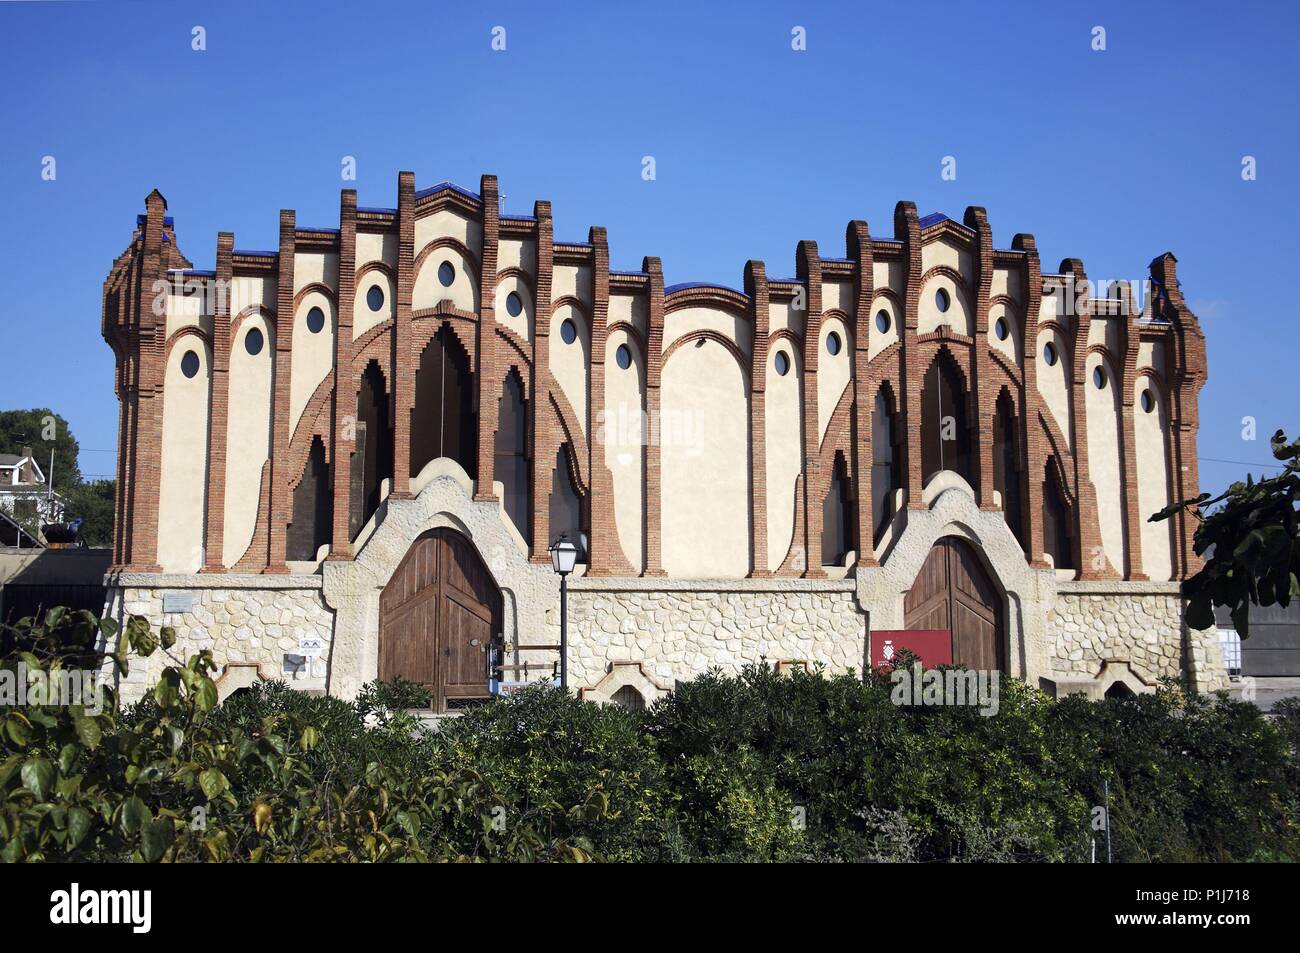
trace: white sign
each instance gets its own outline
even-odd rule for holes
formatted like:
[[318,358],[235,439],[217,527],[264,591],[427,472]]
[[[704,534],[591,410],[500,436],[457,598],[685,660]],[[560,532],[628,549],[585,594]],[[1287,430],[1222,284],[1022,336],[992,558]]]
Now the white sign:
[[303,636],[299,638],[299,654],[307,658],[320,657],[324,652],[324,646],[323,639],[318,636]]
[[195,593],[191,591],[169,591],[163,593],[163,613],[189,613],[193,611],[195,600]]

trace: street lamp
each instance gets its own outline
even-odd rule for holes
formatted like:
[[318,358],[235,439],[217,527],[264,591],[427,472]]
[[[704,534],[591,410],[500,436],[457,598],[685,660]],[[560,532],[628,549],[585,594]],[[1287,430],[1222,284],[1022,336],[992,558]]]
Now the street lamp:
[[560,683],[562,690],[567,691],[568,686],[567,677],[567,576],[575,569],[578,553],[577,548],[568,539],[566,533],[562,533],[549,549],[553,569],[560,577]]

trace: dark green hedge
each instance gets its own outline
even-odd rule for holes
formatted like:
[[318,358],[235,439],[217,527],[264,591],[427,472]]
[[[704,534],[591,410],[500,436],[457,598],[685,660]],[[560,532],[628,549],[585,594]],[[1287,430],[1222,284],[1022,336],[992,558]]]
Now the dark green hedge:
[[[1111,848],[1121,861],[1244,861],[1300,858],[1300,704],[1283,704],[1272,722],[1250,704],[1186,693],[1171,683],[1154,694],[1094,703],[1074,697],[1057,703],[1018,681],[1004,680],[995,716],[960,707],[903,707],[893,703],[887,678],[777,673],[759,664],[734,677],[711,673],[684,684],[643,713],[582,703],[554,689],[535,688],[421,731],[404,707],[425,699],[415,685],[371,685],[353,702],[304,695],[280,683],[261,684],[217,705],[205,654],[169,668],[150,699],[121,711],[54,706],[7,709],[0,730],[0,856],[6,859],[248,860],[469,860],[760,861],[1083,861],[1104,856],[1103,779],[1109,783]],[[8,634],[6,666],[85,664],[95,637],[117,632],[85,613],[65,613]],[[172,643],[133,619],[124,638],[139,650]]]

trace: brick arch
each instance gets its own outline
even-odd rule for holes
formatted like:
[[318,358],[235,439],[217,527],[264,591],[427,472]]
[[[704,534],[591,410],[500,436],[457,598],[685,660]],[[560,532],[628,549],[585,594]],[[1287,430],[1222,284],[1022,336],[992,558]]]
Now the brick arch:
[[497,272],[496,281],[496,287],[499,288],[508,278],[515,278],[523,282],[530,292],[535,293],[535,281],[532,275],[523,268],[516,266],[510,266]]
[[262,305],[252,305],[243,309],[232,319],[229,332],[229,337],[232,347],[239,330],[247,319],[259,314],[273,332],[277,330],[277,319],[275,311]]
[[[335,292],[325,284],[318,282],[312,282],[295,293],[293,300],[293,312],[297,313],[303,301],[312,294],[320,294],[326,298],[336,310],[338,305],[337,296]],[[244,309],[241,315],[251,309]]]
[[647,345],[644,336],[638,328],[630,322],[624,321],[616,321],[609,325],[606,331],[606,341],[614,331],[623,331],[636,342],[643,356],[648,356]]
[[741,369],[746,381],[750,380],[751,369],[749,360],[732,339],[714,329],[697,329],[686,333],[677,338],[664,352],[660,364],[662,370],[674,353],[689,343],[693,345],[698,340],[710,340],[721,344],[728,353],[734,358]]
[[701,285],[677,289],[664,296],[664,316],[679,310],[692,307],[715,307],[733,316],[750,320],[752,305],[748,296],[736,290],[716,285]]
[[434,308],[432,314],[423,313],[413,322],[412,333],[418,330],[420,334],[413,336],[412,347],[413,372],[418,370],[421,357],[441,328],[446,325],[466,353],[470,362],[471,371],[477,374],[477,335],[461,333],[461,326],[465,323],[477,323],[476,318],[458,310],[449,308],[444,311]]
[[470,271],[470,276],[473,285],[477,286],[480,280],[481,268],[478,258],[464,243],[450,236],[442,236],[426,244],[416,256],[413,263],[411,284],[412,289],[418,281],[423,266],[428,257],[438,250],[444,248],[451,248],[460,254],[466,266]]
[[383,274],[396,284],[397,278],[396,270],[383,261],[372,261],[358,267],[355,274],[355,286],[359,286],[363,278],[371,272],[377,271]]
[[211,363],[213,343],[209,334],[200,327],[194,326],[186,326],[178,329],[169,336],[164,346],[163,359],[163,367],[169,366],[171,352],[174,346],[183,338],[189,336],[198,337],[205,347],[208,358],[209,376],[212,372]]
[[326,464],[331,463],[331,421],[329,412],[334,391],[334,371],[330,370],[319,384],[305,407],[292,436],[286,455],[286,469],[291,475],[288,488],[292,491],[301,483],[307,465],[312,439],[319,436],[324,444]]
[[580,497],[586,497],[588,493],[589,481],[583,461],[589,459],[589,455],[586,438],[580,426],[576,415],[571,405],[561,390],[552,379],[552,386],[548,388],[548,395],[556,421],[565,438],[558,443],[568,443],[576,457],[576,461],[572,464],[575,468],[572,475]]

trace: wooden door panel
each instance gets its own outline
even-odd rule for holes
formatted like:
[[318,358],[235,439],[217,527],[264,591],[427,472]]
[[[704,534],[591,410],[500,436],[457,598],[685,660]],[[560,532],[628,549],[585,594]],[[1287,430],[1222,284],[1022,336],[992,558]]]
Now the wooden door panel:
[[447,697],[478,697],[487,695],[488,667],[488,653],[492,632],[490,617],[484,618],[474,604],[466,605],[465,600],[450,594],[445,601],[445,637],[442,641],[446,676],[444,686]]
[[957,537],[943,537],[934,544],[905,599],[905,627],[909,629],[948,629],[952,637],[952,659],[970,669],[990,670],[1003,668],[1002,599],[971,544]]
[[471,542],[450,529],[437,529],[416,540],[380,596],[380,677],[387,680],[397,676],[428,686],[434,694],[434,707],[443,711],[448,698],[487,697],[490,653],[493,639],[501,633],[502,607],[500,593]]
[[988,620],[959,601],[954,607],[953,644],[953,662],[974,670],[993,670],[999,668],[997,646],[998,634],[992,621]]

